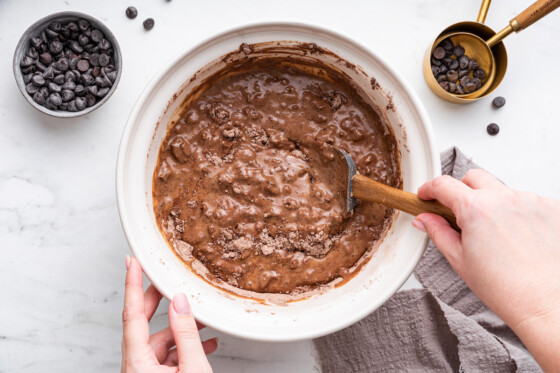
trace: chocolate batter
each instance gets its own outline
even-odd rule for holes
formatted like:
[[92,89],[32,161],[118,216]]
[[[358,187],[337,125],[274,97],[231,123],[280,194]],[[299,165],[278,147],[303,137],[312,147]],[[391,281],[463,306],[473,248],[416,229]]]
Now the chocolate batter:
[[381,118],[336,72],[319,69],[312,75],[275,58],[253,64],[246,64],[210,80],[196,98],[187,105],[179,121],[172,123],[161,146],[153,180],[153,203],[158,224],[177,253],[188,265],[198,260],[206,267],[218,285],[222,281],[241,289],[262,293],[294,294],[308,291],[339,278],[346,279],[353,275],[351,268],[385,233],[392,220],[393,210],[373,203],[359,204],[350,216],[345,216],[344,205],[346,173],[337,162],[335,148],[344,149],[354,158],[359,173],[399,188],[401,181],[395,137]]

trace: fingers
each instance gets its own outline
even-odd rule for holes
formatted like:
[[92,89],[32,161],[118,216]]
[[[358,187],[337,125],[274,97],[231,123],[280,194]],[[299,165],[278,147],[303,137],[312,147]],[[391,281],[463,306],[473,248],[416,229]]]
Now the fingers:
[[[219,339],[216,337],[202,342],[202,344],[205,354],[211,354],[217,350],[219,342]],[[177,349],[171,349],[168,353],[163,362],[161,362],[162,365],[173,366],[178,366],[178,356]]]
[[151,320],[162,298],[162,296],[156,288],[152,285],[150,285],[144,294],[145,313],[148,320]]
[[[452,228],[449,224],[443,217],[434,214],[424,213],[417,216],[413,222],[413,225],[418,228],[425,231],[430,237],[438,249],[447,259],[452,265],[456,264],[461,254],[462,246],[460,234]],[[423,227],[424,229],[418,226],[419,222]]]
[[170,349],[175,346],[175,343],[171,329],[167,327],[152,335],[149,339],[149,343],[157,359],[160,363],[166,358]]
[[461,181],[473,189],[492,188],[500,188],[505,186],[502,182],[498,180],[495,176],[486,171],[482,169],[470,169],[465,175]]
[[169,306],[169,319],[170,325],[177,347],[178,359],[179,367],[181,372],[193,371],[200,372],[210,372],[212,371],[205,354],[199,335],[197,325],[185,295],[183,294],[176,294]]
[[142,269],[138,261],[134,258],[127,258],[127,265],[128,269],[125,282],[125,294],[124,307],[122,316],[123,324],[123,339],[125,348],[133,355],[135,351],[145,347],[148,342],[149,336],[149,330],[148,321],[146,317],[144,306],[144,294],[142,286],[143,277],[142,273]]
[[472,190],[465,184],[447,175],[440,176],[423,184],[418,190],[418,195],[421,199],[428,200],[437,200],[446,206],[454,210],[455,203],[462,198],[466,197]]

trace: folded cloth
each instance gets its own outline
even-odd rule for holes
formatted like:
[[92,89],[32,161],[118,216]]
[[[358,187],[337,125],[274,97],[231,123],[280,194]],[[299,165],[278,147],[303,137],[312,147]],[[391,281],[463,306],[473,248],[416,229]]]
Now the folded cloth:
[[[361,321],[339,332],[314,340],[319,362],[323,372],[424,372],[428,371],[445,372],[541,372],[541,369],[511,329],[476,297],[431,242],[415,271],[416,276],[425,288],[398,292],[381,307]],[[442,173],[461,179],[467,170],[479,167],[456,147],[441,153]]]

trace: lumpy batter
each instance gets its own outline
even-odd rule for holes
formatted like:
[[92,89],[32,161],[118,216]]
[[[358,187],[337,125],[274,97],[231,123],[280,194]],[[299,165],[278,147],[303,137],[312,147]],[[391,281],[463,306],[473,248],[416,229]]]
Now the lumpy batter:
[[291,294],[310,290],[339,278],[349,278],[357,261],[382,238],[392,219],[393,210],[370,202],[358,204],[353,213],[346,216],[344,209],[346,175],[337,162],[336,148],[343,149],[354,158],[359,173],[396,187],[400,186],[400,175],[395,137],[376,111],[364,102],[354,89],[332,74],[311,75],[298,68],[271,60],[212,80],[206,84],[205,90],[187,106],[179,120],[171,126],[161,146],[153,180],[154,211],[161,229],[180,257],[189,264],[197,260],[203,264],[218,284],[222,281],[241,289],[262,293],[278,293]]

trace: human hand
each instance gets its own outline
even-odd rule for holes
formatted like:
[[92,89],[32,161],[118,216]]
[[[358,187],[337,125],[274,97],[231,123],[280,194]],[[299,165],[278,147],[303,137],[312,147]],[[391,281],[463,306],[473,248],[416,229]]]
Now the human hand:
[[121,368],[121,373],[168,372],[213,372],[205,354],[213,353],[217,349],[218,339],[214,338],[201,343],[198,330],[206,327],[195,320],[185,294],[176,294],[169,306],[168,316],[170,326],[150,336],[148,324],[157,309],[162,296],[154,286],[150,285],[144,294],[142,284],[143,280],[142,269],[139,262],[134,258],[127,256],[126,260],[127,272],[125,286],[125,297],[123,315],[122,363]]
[[462,233],[454,231],[443,218],[432,214],[419,214],[412,223],[416,228],[426,231],[440,251],[473,292],[514,330],[544,369],[560,371],[560,358],[557,354],[557,338],[560,333],[560,203],[554,199],[541,197],[533,193],[515,191],[507,187],[492,175],[482,169],[474,169],[467,172],[462,182],[447,176],[442,176],[426,183],[418,190],[419,197],[427,200],[436,199],[453,210]]

